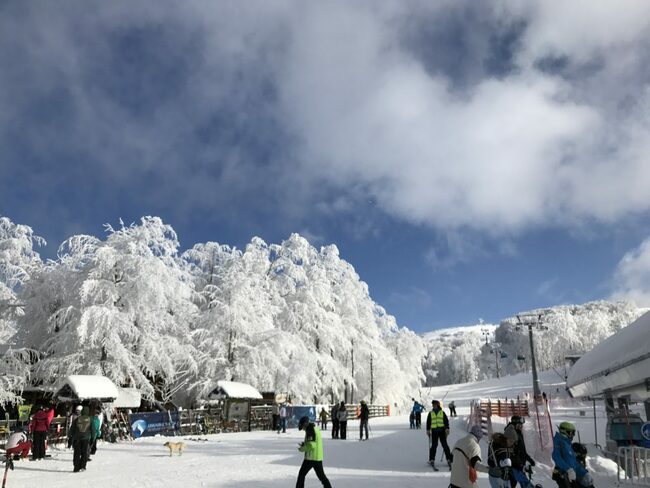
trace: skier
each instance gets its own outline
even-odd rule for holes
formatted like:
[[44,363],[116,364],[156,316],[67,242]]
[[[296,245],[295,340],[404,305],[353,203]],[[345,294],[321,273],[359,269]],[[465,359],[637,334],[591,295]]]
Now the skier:
[[26,459],[32,446],[32,442],[28,438],[27,434],[23,431],[21,427],[17,426],[14,431],[9,437],[5,445],[6,452],[5,456],[7,460],[13,457],[17,459]]
[[339,435],[338,407],[339,408],[337,403],[336,403],[332,406],[331,410],[332,428],[332,438],[334,439],[338,439]]
[[286,402],[285,404],[284,402],[280,408],[279,416],[280,414],[280,421],[278,425],[277,433],[280,434],[280,432],[285,433],[286,433],[286,427],[288,412]]
[[92,425],[92,434],[90,446],[89,450],[89,454],[92,455],[96,454],[97,448],[97,442],[101,437],[102,414],[100,409],[98,408],[95,414],[91,417]]
[[80,405],[78,405],[70,416],[68,420],[67,428],[68,438],[68,439],[67,447],[72,449],[73,445],[72,437],[70,436],[71,426],[75,419],[78,418],[81,413],[83,407]]
[[430,438],[429,461],[434,467],[438,441],[442,446],[448,464],[451,468],[452,456],[447,442],[447,438],[449,434],[449,423],[448,418],[442,409],[438,400],[432,400],[432,409],[427,418],[426,426],[427,434]]
[[326,431],[327,429],[327,424],[328,414],[324,407],[321,410],[319,417],[320,417],[321,426],[321,430]]
[[347,433],[347,427],[348,413],[344,401],[341,401],[338,410],[337,414],[338,418],[340,439],[345,440]]
[[[519,483],[522,488],[528,488],[533,486],[525,474],[525,470],[530,470],[535,465],[535,461],[528,455],[522,430],[525,422],[524,416],[514,415],[504,431],[504,434],[512,436],[511,431],[515,434],[517,439],[514,448],[514,452],[511,458],[512,463],[511,484],[513,488]],[[526,464],[527,463],[532,467],[527,469]]]
[[580,463],[576,457],[576,453],[572,447],[572,441],[576,431],[574,424],[567,422],[562,422],[559,426],[558,430],[553,439],[553,447],[552,458],[555,464],[552,475],[552,479],[556,482],[559,488],[593,487],[593,479],[584,466]]
[[369,410],[365,400],[362,400],[360,404],[359,414],[358,415],[360,422],[360,441],[364,440],[363,439],[363,433],[365,429],[365,437],[368,441],[368,432]]
[[413,398],[412,397],[413,403],[412,412],[415,416],[415,421],[416,429],[421,429],[421,414],[424,409],[423,405],[421,404]]
[[492,488],[510,488],[511,461],[514,451],[513,447],[517,439],[515,431],[508,431],[508,435],[497,433],[494,434],[488,448],[489,481]]
[[280,408],[278,403],[277,402],[273,404],[272,411],[272,430],[278,430]]
[[456,408],[454,401],[451,401],[448,406],[450,411],[450,417],[457,417]]
[[88,407],[84,406],[79,417],[74,420],[71,427],[71,435],[73,442],[74,453],[73,454],[73,460],[74,472],[85,471],[89,453],[89,447],[92,436],[92,421],[90,416]]
[[479,425],[475,425],[471,427],[469,434],[462,438],[454,445],[454,452],[453,461],[451,465],[451,473],[450,488],[473,488],[477,486],[475,480],[470,479],[470,468],[477,471],[488,472],[488,467],[483,464],[480,457],[481,453],[479,442],[483,435],[483,431]]
[[331,485],[323,470],[323,449],[321,432],[315,424],[311,422],[307,416],[302,416],[298,426],[299,430],[305,430],[305,439],[299,446],[299,451],[304,453],[304,459],[300,469],[296,485],[296,488],[303,488],[307,473],[313,468],[318,478],[325,488],[331,488]]
[[51,419],[50,411],[44,405],[38,407],[37,411],[33,416],[29,426],[29,430],[33,437],[32,455],[32,459],[36,460],[45,458],[46,450],[46,441]]

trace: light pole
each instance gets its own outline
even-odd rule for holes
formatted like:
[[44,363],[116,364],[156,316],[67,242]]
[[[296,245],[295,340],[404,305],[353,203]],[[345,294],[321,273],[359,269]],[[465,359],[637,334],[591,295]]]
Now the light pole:
[[528,326],[531,355],[531,364],[533,380],[533,392],[535,401],[539,403],[542,397],[539,380],[537,372],[533,334],[533,326],[538,327],[542,324],[542,314],[536,315],[517,315],[518,325],[524,326]]
[[497,342],[493,342],[492,344],[494,351],[495,355],[496,375],[497,378],[500,378],[499,365],[499,358],[500,352],[501,354],[500,348],[502,344]]

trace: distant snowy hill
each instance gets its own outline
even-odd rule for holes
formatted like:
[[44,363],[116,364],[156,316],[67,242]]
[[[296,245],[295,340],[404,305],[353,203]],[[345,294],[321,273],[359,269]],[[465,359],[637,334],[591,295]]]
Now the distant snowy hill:
[[[530,369],[530,348],[527,328],[517,325],[517,316],[505,318],[498,326],[490,324],[481,324],[437,330],[422,335],[427,347],[427,354],[423,363],[427,386],[450,384],[487,379],[501,375],[521,373]],[[598,301],[579,305],[562,305],[540,310],[532,310],[519,314],[535,316],[542,313],[542,327],[534,329],[537,369],[563,368],[566,356],[583,354],[614,333],[631,323],[648,310],[624,301],[616,302]]]

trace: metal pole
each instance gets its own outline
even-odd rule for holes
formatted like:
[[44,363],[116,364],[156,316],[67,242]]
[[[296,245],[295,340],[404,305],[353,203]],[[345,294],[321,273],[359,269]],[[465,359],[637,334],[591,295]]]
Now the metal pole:
[[595,445],[598,446],[597,435],[597,428],[596,409],[596,402],[595,398],[592,399],[593,403],[593,417],[594,421],[595,441]]
[[499,378],[500,376],[499,370],[499,366],[498,359],[499,349],[495,347],[495,355],[496,373],[496,377]]
[[534,397],[536,401],[541,397],[541,393],[540,384],[537,372],[536,364],[535,351],[533,337],[533,333],[532,326],[535,324],[529,323],[528,325],[529,333],[529,337],[531,352],[531,359],[533,382],[533,387]]
[[528,318],[524,322],[518,314],[517,318],[519,325],[525,325],[528,327],[529,335],[529,340],[531,352],[531,365],[533,380],[533,393],[535,402],[541,402],[541,391],[540,384],[537,372],[533,333],[533,326],[539,326],[543,315],[539,314],[536,319]]

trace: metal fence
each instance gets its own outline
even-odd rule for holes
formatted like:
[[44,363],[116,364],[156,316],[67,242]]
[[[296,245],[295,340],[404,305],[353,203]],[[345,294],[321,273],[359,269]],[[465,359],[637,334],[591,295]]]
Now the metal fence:
[[637,486],[650,486],[650,449],[634,446],[629,446],[625,447],[619,447],[617,454],[617,461],[618,467],[617,476],[619,484],[627,484]]
[[491,415],[495,415],[501,417],[510,417],[514,415],[518,415],[528,417],[529,415],[529,403],[525,400],[516,399],[506,400],[497,399],[495,400],[490,399],[486,400],[481,400],[481,408],[489,411]]

